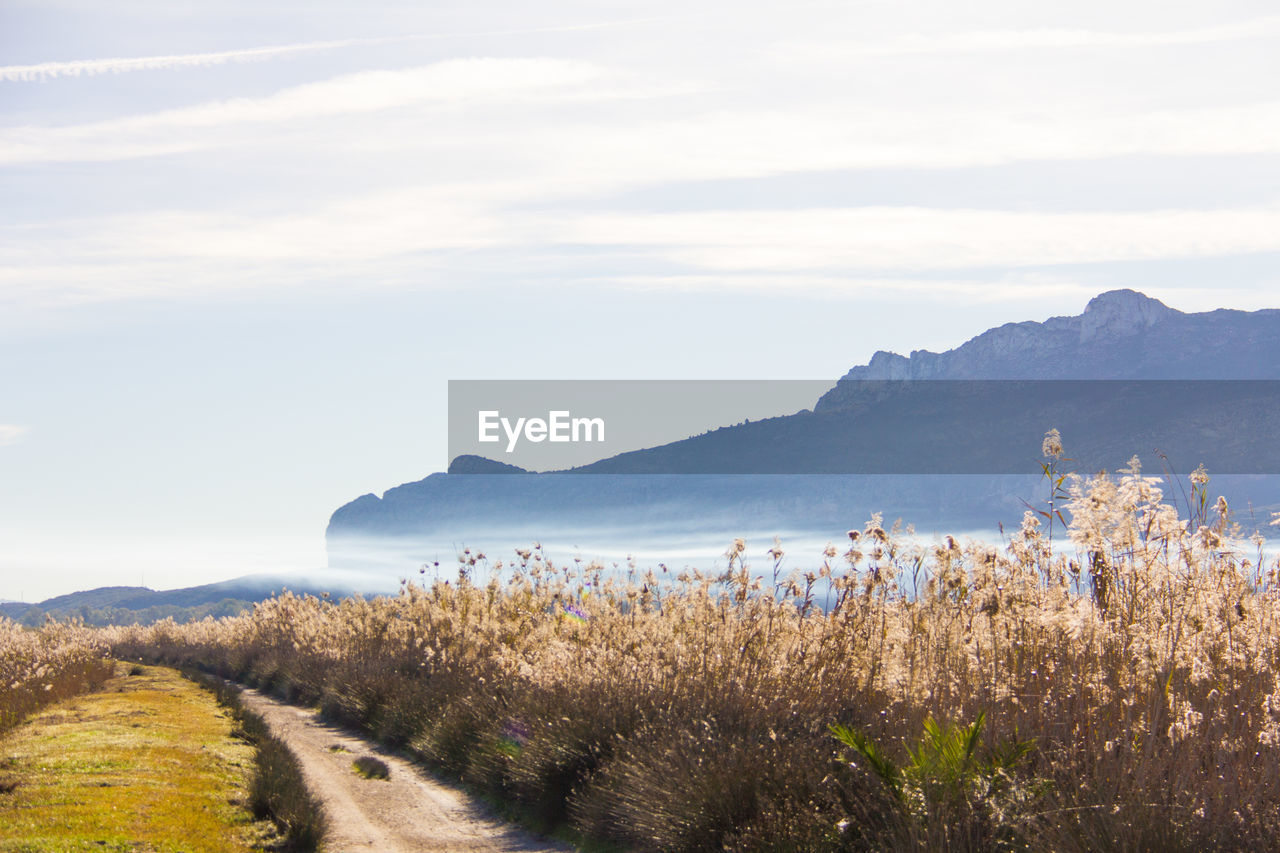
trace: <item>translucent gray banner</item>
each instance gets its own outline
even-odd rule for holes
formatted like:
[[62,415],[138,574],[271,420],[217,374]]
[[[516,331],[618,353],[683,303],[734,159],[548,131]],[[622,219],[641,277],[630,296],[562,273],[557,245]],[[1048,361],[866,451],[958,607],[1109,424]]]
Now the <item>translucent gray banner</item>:
[[1270,474],[1280,472],[1280,380],[926,380],[884,381],[760,380],[588,381],[456,380],[449,383],[449,453],[452,473],[562,472],[592,474],[1026,474],[1040,471],[1043,437],[1050,428],[1060,430],[1069,468],[1080,471],[1116,470],[1137,454],[1149,472],[1186,474],[1201,464],[1216,474]]

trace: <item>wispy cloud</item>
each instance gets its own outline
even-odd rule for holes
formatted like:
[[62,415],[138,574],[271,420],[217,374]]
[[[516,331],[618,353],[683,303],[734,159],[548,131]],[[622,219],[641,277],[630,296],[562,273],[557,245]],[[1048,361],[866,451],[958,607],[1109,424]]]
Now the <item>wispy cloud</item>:
[[196,298],[211,294],[232,294],[316,284],[344,276],[376,287],[408,281],[430,281],[440,262],[435,256],[500,247],[514,239],[483,192],[433,186],[368,194],[275,215],[257,213],[163,211],[8,228],[10,240],[0,240],[0,305],[60,306],[142,298]]
[[[1141,202],[1179,208],[1116,214],[1114,203],[1079,192],[1075,215],[1008,208],[1019,204],[969,181],[964,198],[862,192],[860,174],[891,171],[881,185],[930,179],[901,172],[1072,160],[1085,172],[1103,159],[1152,157],[1161,180],[1178,187],[1181,166],[1159,165],[1159,158],[1280,154],[1280,100],[1240,69],[1152,54],[1135,85],[1095,85],[1074,53],[1027,58],[1011,76],[1007,57],[966,57],[962,73],[940,77],[927,61],[921,73],[852,78],[802,65],[787,70],[761,61],[776,34],[770,30],[749,53],[727,43],[672,51],[618,50],[556,38],[538,44],[548,55],[451,59],[410,68],[347,73],[253,97],[232,97],[149,112],[139,99],[136,114],[55,124],[0,127],[0,167],[48,163],[148,162],[84,168],[98,183],[47,181],[50,198],[0,230],[0,299],[56,302],[245,291],[348,276],[365,284],[495,279],[534,267],[580,281],[607,277],[623,286],[764,288],[841,289],[852,277],[870,284],[936,273],[977,293],[979,270],[1024,271],[1039,266],[1218,257],[1280,250],[1280,212],[1234,199],[1198,198],[1190,191]],[[775,38],[804,33],[839,55],[860,49],[896,53],[997,50],[1006,47],[1217,43],[1280,31],[1280,17],[1168,33],[1040,29],[1046,18],[1033,16],[1007,30],[903,36],[899,21],[884,41],[845,42],[833,28],[786,29]],[[773,206],[771,199],[717,194],[723,181],[848,172],[847,192]],[[254,50],[137,60],[158,63],[250,60]],[[371,42],[351,39],[255,50],[315,50]],[[161,178],[171,174],[191,186],[191,193],[168,193]],[[1240,42],[1240,52],[1265,52],[1265,45]],[[115,190],[126,203],[117,208],[103,202]]]
[[201,149],[236,142],[209,131],[247,125],[278,125],[431,104],[466,103],[469,109],[517,98],[526,101],[538,94],[553,96],[602,78],[605,70],[587,61],[546,58],[479,58],[447,60],[420,67],[393,71],[364,71],[293,87],[259,98],[237,98],[86,124],[56,127],[17,127],[0,131],[0,163],[98,161],[153,156]]
[[874,42],[850,41],[832,41],[792,43],[777,48],[778,55],[796,59],[845,61],[853,57],[883,57],[949,53],[967,53],[999,51],[1092,48],[1133,48],[1190,45],[1253,39],[1273,38],[1280,34],[1280,16],[1270,16],[1235,23],[1176,31],[1114,32],[1078,29],[1016,29],[951,32],[939,34],[913,33]]
[[23,426],[8,424],[0,424],[0,446],[4,446],[13,444],[20,440],[29,432],[29,428]]
[[[1050,297],[1081,306],[1110,285],[1072,276],[1070,268],[1061,268],[1051,273],[1032,269],[987,272],[985,276],[969,278],[905,276],[877,277],[798,272],[755,272],[675,274],[659,271],[648,274],[605,275],[585,281],[593,286],[619,287],[631,291],[663,294],[683,292],[789,294],[804,297],[838,300],[855,300],[861,304],[881,302],[899,303],[904,299],[927,299],[932,304],[971,306],[978,304],[1042,303]],[[1246,311],[1274,307],[1275,283],[1260,287],[1236,286],[1171,287],[1142,284],[1141,291],[1184,311],[1209,311],[1228,304]]]
[[1098,292],[1095,284],[1060,277],[1050,278],[1039,272],[1029,272],[995,275],[983,278],[919,277],[908,276],[876,277],[797,272],[780,273],[747,271],[731,275],[707,273],[673,274],[659,271],[649,274],[604,275],[592,280],[594,284],[621,287],[629,290],[655,292],[691,292],[788,293],[869,301],[915,296],[967,304],[1039,299],[1052,295],[1072,297],[1085,302]]
[[[609,176],[608,185],[677,180],[746,177],[801,171],[906,167],[951,168],[1032,160],[1089,159],[1140,154],[1186,155],[1280,153],[1280,100],[1122,113],[1081,109],[1007,114],[989,108],[935,109],[923,114],[880,105],[862,110],[759,108],[705,110],[681,100],[710,86],[636,79],[591,62],[545,58],[449,60],[406,70],[361,72],[285,89],[263,98],[240,98],[79,125],[0,128],[0,164],[126,160],[252,144],[258,150],[297,145],[297,122],[330,121],[324,133],[313,128],[306,146],[311,150],[376,149],[416,157],[509,147],[519,139],[518,157],[506,157],[534,168],[574,159],[575,185]],[[627,99],[671,102],[671,114],[616,115],[603,122],[591,104]],[[448,137],[441,137],[432,108],[465,106]],[[338,122],[345,116],[384,112],[397,123],[394,132],[374,122]],[[580,109],[551,116],[531,111],[536,107],[574,106]],[[496,120],[508,123],[508,133],[494,133]]]
[[292,55],[406,42],[477,38],[482,37],[599,30],[637,25],[659,19],[644,18],[619,21],[536,28],[453,33],[416,34],[388,37],[342,39],[209,52],[138,57],[122,57],[48,62],[25,65],[0,66],[0,82],[37,82],[66,77],[85,77],[141,71],[209,67],[231,63],[257,62]]
[[[628,289],[679,290],[797,291],[813,295],[916,291],[937,295],[980,294],[1002,275],[1010,292],[1041,267],[1216,257],[1280,251],[1280,208],[1062,213],[896,207],[629,214],[511,209],[423,186],[324,206],[305,215],[153,214],[113,217],[88,230],[79,222],[73,239],[26,229],[27,254],[12,249],[0,269],[0,292],[10,305],[109,301],[145,297],[177,298],[346,282],[344,287],[446,287],[511,272],[525,278],[548,262],[558,281],[605,282]],[[1091,287],[1059,279],[1036,287],[1071,285],[1082,293]],[[40,247],[57,246],[56,256]]]
[[1280,250],[1280,207],[1203,211],[1168,210],[1133,213],[1044,213],[989,210],[944,210],[900,207],[779,211],[736,211],[634,215],[598,215],[580,218],[572,226],[551,229],[559,242],[611,246],[648,246],[663,257],[707,271],[797,271],[830,269],[927,270],[1031,266],[1219,256]]

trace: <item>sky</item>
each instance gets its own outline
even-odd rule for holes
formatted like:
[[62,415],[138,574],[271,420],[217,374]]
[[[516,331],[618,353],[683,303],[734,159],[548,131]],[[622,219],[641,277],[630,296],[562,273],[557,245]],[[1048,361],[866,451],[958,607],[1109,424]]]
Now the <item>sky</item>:
[[757,2],[330,2],[6,0],[0,7],[0,598],[32,599],[102,585],[186,586],[256,572],[305,572],[325,564],[323,532],[331,511],[355,497],[417,479],[447,466],[446,384],[452,379],[835,379],[879,350],[948,349],[999,323],[1079,313],[1093,294],[1130,286],[1182,310],[1280,308],[1280,14],[1267,2]]

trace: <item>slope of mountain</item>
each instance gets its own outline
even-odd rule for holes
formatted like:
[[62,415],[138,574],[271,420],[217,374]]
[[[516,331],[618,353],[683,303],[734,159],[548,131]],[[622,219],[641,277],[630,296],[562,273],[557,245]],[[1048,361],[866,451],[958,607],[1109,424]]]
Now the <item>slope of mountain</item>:
[[1116,468],[1140,453],[1149,471],[1165,466],[1184,474],[1203,461],[1214,473],[1239,473],[1234,486],[1245,503],[1272,503],[1271,484],[1250,475],[1280,472],[1280,392],[1280,373],[1280,311],[1183,313],[1135,291],[1118,289],[1094,297],[1081,315],[1000,326],[946,352],[877,353],[867,365],[854,367],[806,412],[726,427],[676,442],[620,455],[564,472],[534,474],[477,457],[459,457],[446,473],[355,500],[334,512],[327,531],[330,543],[367,535],[411,537],[434,531],[556,530],[607,527],[698,529],[708,523],[833,529],[877,509],[915,521],[988,526],[1018,521],[1025,496],[1035,494],[1041,436],[1050,426],[1060,429],[1081,472]]

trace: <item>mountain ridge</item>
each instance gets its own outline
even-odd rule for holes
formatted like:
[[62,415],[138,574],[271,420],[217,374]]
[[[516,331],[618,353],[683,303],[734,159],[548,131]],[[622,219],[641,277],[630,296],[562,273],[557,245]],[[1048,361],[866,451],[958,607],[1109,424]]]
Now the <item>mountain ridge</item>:
[[[1044,321],[1012,322],[988,329],[955,348],[940,353],[916,349],[907,356],[878,350],[865,365],[854,366],[841,378],[847,380],[984,379],[1171,379],[1224,378],[1213,358],[1225,349],[1255,349],[1256,359],[1252,364],[1239,364],[1230,379],[1280,378],[1280,343],[1274,333],[1280,326],[1280,308],[1249,312],[1227,309],[1194,313],[1182,312],[1133,289],[1116,289],[1094,296],[1080,315],[1051,317]],[[1204,336],[1220,330],[1233,323],[1241,336],[1228,342],[1229,347],[1217,346]],[[1106,340],[1127,339],[1123,360],[1105,345]],[[1090,358],[1090,347],[1098,356]]]
[[304,578],[267,575],[248,575],[214,583],[168,590],[157,590],[140,586],[111,586],[82,590],[53,597],[34,603],[11,601],[0,602],[0,616],[31,626],[41,624],[47,616],[59,621],[78,616],[90,624],[111,624],[148,623],[170,616],[179,621],[236,614],[286,588],[300,594],[318,595],[325,590],[337,595],[352,593],[351,589],[327,587],[309,582]]
[[[445,473],[358,498],[334,511],[326,534],[330,542],[367,533],[413,537],[426,530],[586,527],[667,521],[693,527],[698,517],[783,525],[836,523],[840,515],[879,511],[913,520],[965,518],[989,525],[1015,523],[1036,483],[1000,466],[1002,457],[1022,460],[1035,471],[1042,435],[1049,427],[1061,427],[1070,452],[1090,470],[1116,469],[1141,452],[1150,471],[1165,467],[1184,475],[1201,461],[1215,474],[1280,472],[1280,409],[1269,385],[1258,394],[1245,383],[1203,382],[1222,379],[1280,380],[1280,310],[1182,312],[1135,290],[1104,291],[1089,301],[1082,314],[1003,324],[940,354],[918,349],[907,356],[881,352],[847,372],[808,411],[726,427],[560,472],[522,472],[481,457],[458,457]],[[1272,503],[1275,495],[1259,486],[1238,505]],[[970,453],[972,471],[950,465],[953,452]],[[1147,380],[1202,380],[1196,388]],[[1188,393],[1206,390],[1213,394],[1187,406]],[[953,474],[979,475],[962,488]],[[1119,380],[1113,387],[1093,380]]]

